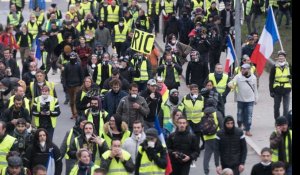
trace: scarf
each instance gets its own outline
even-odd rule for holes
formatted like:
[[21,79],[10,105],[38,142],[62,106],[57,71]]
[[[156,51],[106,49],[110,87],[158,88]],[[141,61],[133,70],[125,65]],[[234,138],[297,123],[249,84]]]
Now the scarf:
[[79,169],[77,175],[90,175],[92,174],[91,169],[94,164],[92,161],[88,164],[85,164],[79,161],[78,165]]

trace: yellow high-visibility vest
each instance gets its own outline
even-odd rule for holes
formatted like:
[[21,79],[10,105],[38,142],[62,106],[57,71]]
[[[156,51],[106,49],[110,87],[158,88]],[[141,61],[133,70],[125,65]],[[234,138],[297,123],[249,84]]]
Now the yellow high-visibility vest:
[[[285,146],[286,160],[288,164],[289,161],[289,143],[288,138],[287,136],[284,142]],[[277,162],[279,161],[278,150],[279,149],[272,149],[272,162]],[[289,130],[290,135],[291,137],[291,141],[292,139],[292,130]],[[277,131],[274,132],[277,133]]]
[[275,73],[275,80],[274,78],[273,88],[276,88],[278,86],[283,86],[285,88],[291,88],[290,77],[289,79],[290,73],[290,69],[287,67],[285,67],[282,71],[281,68],[277,67],[276,66]]
[[[103,129],[104,123],[104,118],[106,118],[108,114],[105,110],[103,115],[103,111],[100,111],[99,114],[99,129],[98,133],[99,132],[98,136],[102,137],[102,136],[104,132],[104,127]],[[85,112],[86,115],[88,115],[87,119],[88,121],[93,123],[93,117],[90,111],[88,110],[90,109],[86,109]]]
[[[55,109],[55,105],[58,100],[56,100],[58,99],[53,97],[53,100],[50,101],[50,111],[54,111]],[[41,97],[36,97],[35,99],[37,106],[37,112],[41,112],[41,105],[40,100],[39,98]],[[57,123],[57,117],[51,116],[50,115],[51,120],[51,124],[53,128],[55,128]],[[40,117],[38,116],[34,116],[35,126],[38,127],[39,127],[40,123],[39,121]]]
[[[172,67],[174,72],[175,82],[179,83],[180,82],[178,73],[175,68],[176,67]],[[167,70],[167,66],[166,65],[162,74],[163,79],[166,79]]]
[[[126,130],[123,134],[121,141],[121,145],[122,144],[124,143],[126,139],[130,137],[131,133],[129,130]],[[111,147],[111,143],[112,139],[104,132],[103,133],[103,137],[107,144],[110,149]]]
[[70,146],[73,133],[73,128],[72,128],[69,133],[67,138],[66,145],[66,149],[67,147],[66,152],[64,156],[64,158],[67,159],[65,160],[70,159],[68,154],[66,153],[70,150]]
[[121,33],[120,30],[119,25],[115,25],[114,27],[115,41],[117,43],[121,43],[126,41],[128,30],[128,28],[125,24],[123,29]]
[[85,15],[91,12],[91,2],[83,3],[82,1],[80,4],[80,7],[83,11]]
[[8,16],[9,20],[9,24],[14,26],[14,27],[18,26],[21,18],[21,12],[17,12],[17,19],[14,18],[12,14],[9,14]]
[[[29,47],[30,48],[31,48],[31,44],[32,42],[31,38],[27,33],[27,39]],[[22,36],[20,36],[17,42],[18,45],[20,46]]]
[[167,14],[175,12],[174,11],[173,6],[174,8],[174,2],[171,0],[169,1],[171,2],[165,1],[164,0],[165,5],[164,3],[165,7],[165,11]]
[[35,39],[39,31],[38,30],[38,23],[37,22],[33,23],[33,25],[29,22],[27,23],[28,31],[31,35],[32,33],[33,39]]
[[[143,60],[141,65],[140,72],[140,77],[134,77],[133,81],[135,82],[144,81],[148,80],[149,78],[148,72],[147,69],[147,61],[145,60]],[[134,61],[132,58],[132,61],[131,61],[134,66]]]
[[[140,174],[153,175],[165,175],[165,169],[163,169],[159,167],[155,164],[154,160],[150,161],[146,152],[147,151],[143,151],[142,146],[139,146],[138,148],[138,152],[143,155],[142,156],[140,164],[139,171]],[[159,157],[161,156],[160,153],[157,153],[158,158]]]
[[[25,109],[27,109],[30,114],[30,102],[28,98],[27,100],[26,96],[23,100],[24,101]],[[14,99],[15,95],[14,95],[10,97],[9,100],[8,108],[10,108],[13,104],[14,106]]]
[[[45,81],[46,87],[47,85],[50,89],[49,94],[54,97],[54,86],[55,86],[53,82],[51,82]],[[32,99],[35,99],[34,88],[34,83],[36,82],[30,82],[30,90]]]
[[[100,84],[102,80],[101,81],[102,77],[101,79],[102,71],[102,65],[100,62],[97,66],[97,74],[98,72],[96,82],[97,85],[101,85]],[[108,70],[109,68],[109,78],[112,74],[112,66],[110,64],[107,66],[109,66]]]
[[7,162],[6,157],[13,145],[16,139],[16,138],[13,137],[8,134],[7,134],[0,144],[0,169],[1,169],[7,166]]
[[39,16],[35,17],[37,18],[37,24],[42,25],[43,25],[44,20],[45,16],[44,18],[44,12],[41,12]]
[[201,8],[202,10],[203,6],[203,2],[200,0],[199,1],[201,2],[199,2],[196,0],[192,0],[194,7],[193,5],[193,10],[195,10],[197,8]]
[[217,92],[221,94],[221,95],[225,92],[226,86],[227,88],[228,75],[223,73],[222,79],[221,79],[217,84],[216,79],[214,75],[214,73],[210,73],[209,76],[209,80],[213,81],[213,83],[216,88]]
[[116,5],[114,10],[113,10],[111,5],[108,5],[107,10],[107,22],[119,22],[119,11],[120,9],[118,5]]
[[[195,123],[199,123],[201,120],[202,115],[203,117],[203,111],[204,103],[203,98],[199,93],[200,98],[198,97],[194,105],[191,99],[187,99],[187,94],[184,98],[182,102],[183,103],[187,118],[187,120],[193,121],[191,122]],[[199,100],[200,99],[202,100]]]
[[[216,137],[216,133],[212,135],[203,135],[203,137],[205,141],[208,140],[215,139]],[[218,118],[217,117],[217,113],[215,112],[213,113],[214,121],[217,126],[219,126]],[[217,130],[217,131],[221,129],[218,127]]]
[[[152,13],[152,1],[150,0],[146,0],[146,1],[148,5],[148,10],[147,8],[148,12],[149,17]],[[159,15],[160,6],[160,2],[161,1],[157,0],[155,4],[155,14],[158,15]]]
[[[114,157],[111,161],[111,162],[108,169],[107,175],[129,175],[129,172],[127,172],[123,164],[120,160],[118,162]],[[131,157],[130,153],[129,153],[126,151],[122,149],[122,155],[125,161],[128,161]],[[111,153],[111,150],[106,150],[108,151],[104,152],[102,156],[105,160],[109,158]]]
[[[78,173],[79,167],[77,163],[72,169],[69,175],[77,175]],[[95,175],[94,174],[95,169],[100,168],[98,165],[94,164],[91,168],[91,175]]]

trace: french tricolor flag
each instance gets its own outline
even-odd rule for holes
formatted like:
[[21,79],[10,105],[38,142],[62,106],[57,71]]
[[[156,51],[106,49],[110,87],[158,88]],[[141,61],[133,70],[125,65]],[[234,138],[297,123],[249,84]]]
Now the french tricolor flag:
[[[256,46],[251,56],[251,61],[256,65],[258,76],[260,76],[263,72],[267,59],[269,59],[272,53],[274,48],[274,44],[279,40],[280,41],[280,37],[272,8],[271,6],[268,10],[268,12],[266,22],[263,30],[257,45]],[[280,43],[282,49],[282,46],[281,41]]]
[[227,72],[227,74],[230,70],[230,66],[235,62],[236,58],[235,50],[234,49],[230,35],[227,35],[226,39],[227,45],[227,52],[226,59],[225,68],[225,72]]
[[[160,127],[160,124],[157,116],[155,116],[155,124],[154,122],[155,127],[158,132],[158,135],[161,142],[164,147],[166,147],[166,143],[163,135],[162,130]],[[172,170],[172,166],[169,155],[167,152],[167,166],[165,171],[165,175],[167,175],[171,174]]]

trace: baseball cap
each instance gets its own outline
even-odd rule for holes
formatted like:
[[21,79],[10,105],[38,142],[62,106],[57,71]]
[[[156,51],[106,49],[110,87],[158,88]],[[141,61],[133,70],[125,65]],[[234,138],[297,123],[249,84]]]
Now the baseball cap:
[[276,125],[279,126],[286,124],[288,124],[288,121],[286,117],[282,116],[281,116],[277,118],[276,121]]
[[280,56],[281,55],[286,56],[286,52],[282,50],[278,51],[277,55]]
[[148,80],[147,84],[151,86],[153,86],[157,85],[156,82],[156,80],[155,79],[151,79],[149,80]]
[[245,69],[250,69],[251,68],[250,64],[243,64],[241,67]]
[[146,137],[147,138],[157,138],[158,137],[158,133],[156,129],[154,128],[150,128],[145,131]]
[[24,165],[22,163],[22,159],[18,156],[11,156],[10,158],[9,156],[7,163],[8,161],[8,166],[13,167],[18,167]]

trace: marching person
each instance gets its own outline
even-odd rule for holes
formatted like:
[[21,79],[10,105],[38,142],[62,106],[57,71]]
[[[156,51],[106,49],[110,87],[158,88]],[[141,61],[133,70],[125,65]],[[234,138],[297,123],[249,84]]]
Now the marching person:
[[274,98],[274,115],[275,121],[280,115],[280,110],[281,102],[283,99],[283,116],[287,116],[289,109],[290,99],[290,95],[292,87],[291,83],[292,77],[292,75],[291,70],[287,61],[286,60],[286,53],[283,51],[279,51],[278,54],[278,58],[275,64],[271,69],[269,79],[269,84],[270,96]]
[[261,162],[256,164],[252,167],[251,174],[252,175],[272,175],[272,150],[270,148],[266,147],[264,147],[261,151],[261,155],[260,156],[261,158]]

